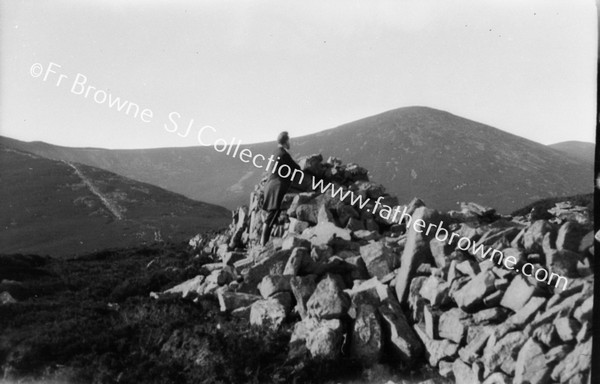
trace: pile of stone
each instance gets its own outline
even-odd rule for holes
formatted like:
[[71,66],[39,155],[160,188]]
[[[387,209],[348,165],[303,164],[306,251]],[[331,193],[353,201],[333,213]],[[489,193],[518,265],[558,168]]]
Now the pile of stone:
[[[315,358],[339,359],[342,355],[356,358],[366,366],[380,362],[383,357],[404,367],[412,367],[425,362],[438,369],[441,375],[461,383],[589,383],[591,363],[591,321],[593,302],[593,232],[588,212],[563,202],[549,212],[551,219],[535,220],[534,216],[512,218],[497,214],[493,209],[472,203],[463,203],[461,211],[438,212],[416,198],[404,207],[380,185],[369,181],[365,169],[331,158],[325,163],[318,154],[300,162],[306,172],[371,201],[362,209],[327,193],[315,191],[288,194],[284,200],[285,213],[270,242],[265,246],[257,245],[262,221],[261,204],[263,180],[251,195],[250,206],[234,211],[232,224],[227,231],[211,239],[194,239],[201,251],[213,256],[216,262],[204,266],[204,273],[166,292],[216,294],[223,310],[247,318],[254,325],[275,328],[294,321],[290,345],[290,358]],[[436,224],[471,241],[476,246],[491,247],[517,259],[516,268],[512,270],[439,238],[416,230],[405,222],[394,222],[373,213],[374,201],[381,197],[380,202],[391,207],[402,207],[414,219]],[[551,286],[517,271],[525,262],[566,277],[570,280],[567,289]]]

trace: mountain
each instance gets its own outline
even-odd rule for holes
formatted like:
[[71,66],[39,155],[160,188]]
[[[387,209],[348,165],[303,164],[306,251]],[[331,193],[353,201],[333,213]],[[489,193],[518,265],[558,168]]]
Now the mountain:
[[132,180],[101,169],[80,164],[48,159],[23,151],[0,145],[0,253],[30,253],[60,256],[75,255],[113,247],[124,247],[164,240],[182,241],[199,232],[225,226],[230,218],[230,212],[225,208],[192,200],[181,195],[144,183]]
[[[389,111],[307,136],[294,137],[292,132],[291,153],[296,156],[322,153],[324,157],[335,156],[346,162],[355,162],[369,170],[371,179],[386,186],[388,192],[405,202],[417,195],[430,206],[443,210],[454,209],[459,201],[472,201],[495,207],[501,212],[507,213],[542,198],[592,192],[593,185],[593,165],[571,157],[558,150],[446,112],[425,107],[407,107]],[[71,148],[55,146],[40,142],[26,143],[4,138],[7,145],[51,158],[95,166],[137,180],[153,184],[189,197],[232,208],[240,204],[248,204],[248,194],[261,177],[262,170],[208,147],[166,148],[134,150],[112,150],[92,148]],[[275,143],[246,144],[241,147],[267,156],[273,152]]]
[[595,144],[593,143],[578,141],[566,141],[548,145],[552,148],[560,151],[566,154],[571,157],[580,161],[593,164],[595,157]]

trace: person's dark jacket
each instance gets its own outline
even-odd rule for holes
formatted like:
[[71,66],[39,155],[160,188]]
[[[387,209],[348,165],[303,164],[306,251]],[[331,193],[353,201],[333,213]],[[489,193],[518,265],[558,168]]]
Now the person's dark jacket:
[[[268,211],[273,210],[279,210],[284,196],[289,189],[292,182],[293,170],[301,170],[299,165],[295,162],[289,153],[283,147],[278,147],[273,156],[276,161],[279,158],[275,172],[270,173],[264,192],[265,193],[263,205],[263,209]],[[282,172],[279,172],[279,168],[284,165],[289,166],[291,170],[289,178],[282,178],[278,173],[287,174],[287,169],[282,170]]]

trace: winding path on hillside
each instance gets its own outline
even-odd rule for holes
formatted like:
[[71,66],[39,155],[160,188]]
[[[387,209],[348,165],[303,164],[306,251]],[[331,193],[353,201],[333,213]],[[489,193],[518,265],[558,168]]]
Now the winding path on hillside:
[[72,163],[66,161],[62,161],[64,162],[74,169],[76,174],[82,181],[90,191],[93,194],[98,197],[103,204],[108,210],[117,220],[121,220],[124,218],[117,204],[111,201],[100,192],[93,184],[90,179],[86,177],[80,169]]

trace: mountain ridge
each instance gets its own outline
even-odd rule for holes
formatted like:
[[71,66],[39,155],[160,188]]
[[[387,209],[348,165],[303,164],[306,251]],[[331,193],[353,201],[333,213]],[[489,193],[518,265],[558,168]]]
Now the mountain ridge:
[[[459,201],[469,200],[497,207],[501,211],[508,212],[541,198],[590,192],[593,186],[593,165],[573,158],[560,151],[484,124],[432,108],[415,106],[394,109],[315,133],[292,138],[291,153],[295,156],[322,153],[324,157],[335,156],[346,162],[354,162],[368,169],[372,178],[386,186],[389,193],[396,195],[404,202],[418,195],[434,208],[453,209]],[[20,143],[19,146],[47,157],[83,163],[112,171],[118,174],[165,188],[192,198],[231,207],[248,203],[248,195],[262,175],[262,170],[217,152],[211,147],[187,147],[120,150],[70,148],[48,145]],[[270,154],[275,146],[274,142],[241,145],[255,153]]]

